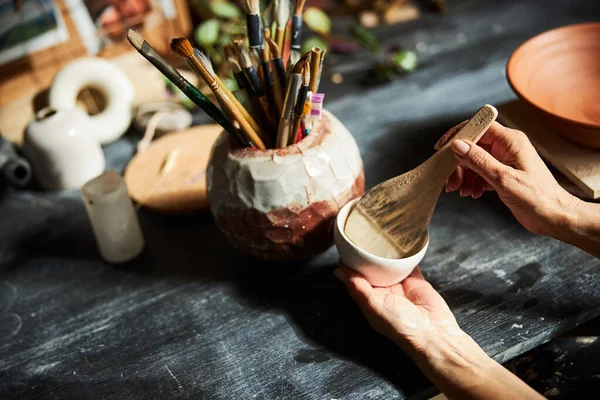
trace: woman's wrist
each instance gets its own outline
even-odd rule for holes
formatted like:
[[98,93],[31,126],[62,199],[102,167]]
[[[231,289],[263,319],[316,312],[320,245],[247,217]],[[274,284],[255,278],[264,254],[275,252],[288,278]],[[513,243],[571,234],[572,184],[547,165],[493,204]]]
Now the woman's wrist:
[[543,399],[540,395],[517,377],[487,355],[471,337],[455,326],[451,329],[444,329],[434,335],[429,335],[418,343],[409,343],[403,342],[401,347],[405,350],[425,375],[450,399],[503,399],[510,398],[533,399]]
[[457,327],[457,326],[443,328],[415,343],[403,343],[402,348],[413,360],[425,375],[441,390],[447,395],[457,394],[475,390],[479,386],[484,385],[499,365],[488,356],[476,343],[472,338]]
[[580,248],[600,258],[600,204],[586,203],[573,195],[569,206],[564,208],[560,216],[549,235],[556,239]]

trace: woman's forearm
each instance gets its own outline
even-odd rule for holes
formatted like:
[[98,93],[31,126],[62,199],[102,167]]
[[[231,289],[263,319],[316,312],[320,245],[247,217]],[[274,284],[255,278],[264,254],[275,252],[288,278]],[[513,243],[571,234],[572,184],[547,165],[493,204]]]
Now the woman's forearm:
[[542,399],[543,397],[505,368],[492,359],[464,332],[455,331],[450,333],[437,335],[421,345],[406,349],[404,344],[403,348],[415,362],[427,377],[450,399]]
[[583,201],[579,201],[574,209],[569,212],[550,234],[550,236],[579,248],[593,255],[600,259],[600,204],[595,204]]

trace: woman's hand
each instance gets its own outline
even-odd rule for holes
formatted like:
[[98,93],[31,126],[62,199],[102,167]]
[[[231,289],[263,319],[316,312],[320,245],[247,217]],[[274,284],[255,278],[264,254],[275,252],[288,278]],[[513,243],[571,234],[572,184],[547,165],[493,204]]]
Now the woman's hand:
[[[582,202],[567,192],[560,186],[539,156],[531,143],[523,132],[507,128],[495,121],[477,144],[469,141],[459,140],[452,141],[451,146],[460,163],[447,182],[446,191],[460,190],[461,196],[479,197],[487,190],[495,190],[500,198],[509,208],[518,221],[527,229],[535,234],[551,235],[580,211]],[[451,138],[467,122],[463,122],[446,133],[436,144],[437,149]]]
[[336,277],[346,283],[349,293],[366,317],[373,329],[384,335],[393,341],[408,353],[422,350],[427,344],[428,338],[441,335],[454,334],[458,336],[461,332],[454,316],[444,300],[436,290],[425,280],[418,267],[402,282],[389,287],[373,287],[359,274],[341,264],[339,269],[334,272]]
[[333,274],[345,283],[350,294],[373,328],[393,341],[409,355],[425,375],[450,399],[538,399],[543,398],[518,378],[492,359],[466,334],[460,329],[451,311],[442,297],[424,278],[418,267],[402,282],[389,287],[373,287],[359,274],[341,264]]

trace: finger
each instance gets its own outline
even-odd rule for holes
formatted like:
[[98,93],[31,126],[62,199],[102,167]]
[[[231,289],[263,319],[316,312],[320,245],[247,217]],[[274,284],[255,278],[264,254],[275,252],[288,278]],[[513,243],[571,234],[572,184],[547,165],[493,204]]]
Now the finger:
[[482,196],[484,192],[486,187],[486,183],[484,179],[480,176],[475,177],[475,183],[472,195],[472,199],[476,199]]
[[424,276],[423,276],[421,271],[419,267],[418,266],[413,269],[414,270],[410,273],[409,277],[425,280]]
[[472,194],[475,187],[475,183],[477,175],[474,171],[470,170],[466,170],[464,174],[462,186],[460,188],[460,195],[463,197],[467,197],[471,195]]
[[456,167],[456,168],[451,175],[446,184],[446,192],[451,192],[459,189],[462,184],[463,180],[464,172],[464,170],[460,165]]
[[465,126],[468,121],[464,121],[452,128],[447,132],[438,140],[434,146],[434,150],[438,150],[445,145],[448,141],[450,139],[461,129]]
[[356,300],[361,300],[366,299],[373,288],[368,282],[368,281],[355,271],[345,266],[341,266],[337,271],[341,271],[337,273],[335,271],[336,277],[340,276],[345,283],[351,295]]
[[462,140],[454,140],[452,143],[452,149],[459,160],[462,164],[483,177],[489,183],[496,189],[500,185],[502,177],[510,173],[512,168],[504,165],[490,154],[473,142]]
[[505,140],[505,138],[510,137],[510,133],[511,129],[506,127],[502,125],[498,122],[494,121],[487,130],[481,138],[479,139],[478,144],[483,146],[486,145],[490,146],[497,140]]

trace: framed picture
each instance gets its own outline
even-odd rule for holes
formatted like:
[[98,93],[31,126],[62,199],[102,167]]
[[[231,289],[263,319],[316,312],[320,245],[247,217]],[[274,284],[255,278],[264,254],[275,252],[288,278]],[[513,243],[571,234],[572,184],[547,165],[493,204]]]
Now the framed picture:
[[67,0],[67,5],[81,39],[89,54],[95,55],[103,48],[115,43],[121,42],[125,39],[128,29],[133,28],[140,30],[153,29],[166,21],[174,19],[176,15],[175,6],[172,0]]
[[55,46],[68,40],[69,36],[62,16],[53,0],[0,0],[0,65],[18,59],[35,52]]

